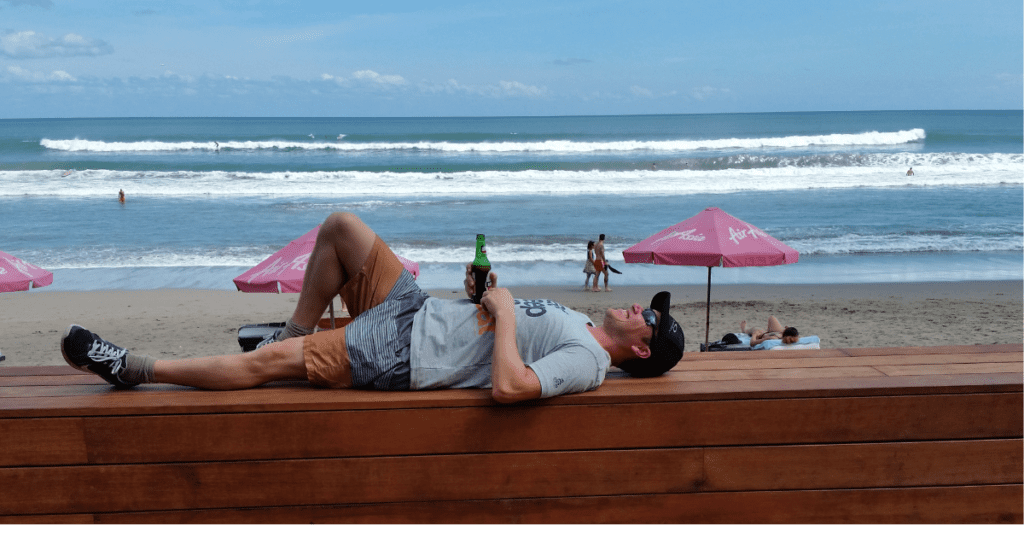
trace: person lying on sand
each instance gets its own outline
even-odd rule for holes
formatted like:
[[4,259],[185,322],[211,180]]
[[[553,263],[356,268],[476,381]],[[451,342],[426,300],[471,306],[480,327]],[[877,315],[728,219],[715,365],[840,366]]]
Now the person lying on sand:
[[794,327],[784,327],[775,316],[769,316],[768,322],[766,330],[747,328],[747,323],[745,320],[740,322],[740,331],[745,333],[751,336],[750,346],[755,346],[767,340],[774,339],[781,339],[784,344],[791,344],[796,343],[799,339],[799,335],[798,330]]
[[[670,293],[656,293],[648,310],[637,304],[625,309],[608,309],[601,327],[592,326],[588,317],[552,301],[514,299],[507,289],[497,287],[497,275],[492,272],[480,306],[468,300],[434,299],[421,290],[379,235],[351,213],[334,213],[324,221],[309,260],[296,308],[286,326],[248,353],[187,359],[157,360],[134,354],[77,325],[70,325],[61,339],[62,355],[71,366],[97,375],[123,389],[143,383],[165,383],[216,390],[244,389],[279,380],[306,380],[318,387],[394,390],[489,387],[496,402],[506,403],[597,389],[610,366],[617,366],[636,378],[659,376],[681,360],[685,341],[682,329],[669,314]],[[333,296],[340,293],[354,320],[341,329],[313,332]],[[467,264],[464,287],[470,297],[475,283]]]

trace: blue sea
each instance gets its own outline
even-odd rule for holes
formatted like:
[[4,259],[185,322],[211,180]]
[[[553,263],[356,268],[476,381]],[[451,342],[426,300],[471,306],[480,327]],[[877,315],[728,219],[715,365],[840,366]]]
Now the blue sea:
[[[1024,128],[1021,110],[1009,111],[911,111],[564,117],[383,118],[143,118],[0,120],[0,249],[55,272],[54,284],[42,290],[144,289],[171,288],[234,289],[232,279],[337,211],[354,211],[399,253],[420,263],[423,288],[461,288],[462,267],[472,259],[476,233],[487,234],[489,256],[503,285],[582,285],[586,243],[604,232],[615,284],[706,284],[706,268],[624,264],[621,250],[708,207],[716,207],[759,227],[800,252],[800,263],[778,267],[716,269],[714,283],[863,283],[1023,279],[1024,275]],[[128,198],[124,206],[116,200],[121,188]]]

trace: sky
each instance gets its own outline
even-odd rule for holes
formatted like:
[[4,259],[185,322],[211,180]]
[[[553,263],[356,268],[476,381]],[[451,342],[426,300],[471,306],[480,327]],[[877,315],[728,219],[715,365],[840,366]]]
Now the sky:
[[1020,0],[746,1],[543,0],[323,1],[279,0],[0,0],[0,118],[268,116],[322,117],[592,115],[955,109],[1021,109],[1024,104],[1024,9]]

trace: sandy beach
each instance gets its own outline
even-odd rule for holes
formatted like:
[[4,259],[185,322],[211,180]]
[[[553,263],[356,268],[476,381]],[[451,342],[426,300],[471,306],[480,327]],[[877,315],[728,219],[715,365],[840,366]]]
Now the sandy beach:
[[[762,327],[770,314],[799,329],[802,335],[819,335],[823,347],[869,347],[884,346],[1002,344],[1024,342],[1024,293],[1021,281],[987,281],[979,282],[818,285],[713,285],[710,318],[710,341],[718,340],[725,333],[737,330],[741,319]],[[159,358],[178,358],[238,352],[237,331],[242,324],[287,320],[295,306],[297,294],[248,294],[234,291],[171,289],[150,291],[30,292],[0,294],[0,352],[7,356],[0,366],[64,365],[58,342],[67,325],[78,322],[116,344]],[[587,292],[575,287],[511,287],[515,297],[551,299],[584,313],[600,325],[605,309],[624,307],[636,302],[646,306],[654,293],[665,288],[673,293],[673,314],[687,333],[687,352],[697,352],[705,336],[705,286],[619,286],[608,292]],[[463,292],[450,290],[427,290],[436,297],[455,298]]]

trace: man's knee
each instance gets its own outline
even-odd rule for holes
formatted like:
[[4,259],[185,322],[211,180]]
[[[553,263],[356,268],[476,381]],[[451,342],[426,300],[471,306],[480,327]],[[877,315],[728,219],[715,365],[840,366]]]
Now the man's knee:
[[306,379],[306,368],[303,353],[303,337],[295,337],[266,345],[254,351],[252,359],[248,362],[247,367],[251,373],[267,382],[275,380]]
[[319,234],[339,234],[346,235],[357,229],[366,228],[366,226],[357,215],[349,212],[336,212],[329,215],[325,220],[321,227]]

